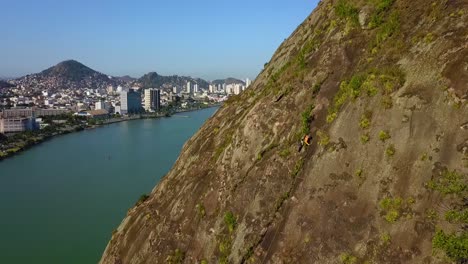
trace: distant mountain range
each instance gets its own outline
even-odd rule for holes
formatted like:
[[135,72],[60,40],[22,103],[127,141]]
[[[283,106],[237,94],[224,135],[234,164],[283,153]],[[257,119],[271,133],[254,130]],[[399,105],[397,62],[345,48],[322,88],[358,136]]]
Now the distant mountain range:
[[115,79],[120,80],[126,82],[133,82],[137,80],[137,79],[127,75],[119,77],[114,77]]
[[197,84],[201,87],[208,88],[209,83],[201,78],[195,78],[175,75],[171,76],[162,76],[155,72],[151,72],[147,74],[138,79],[138,83],[144,88],[157,87],[155,88],[161,87],[170,88],[174,86],[183,86],[187,84],[187,82],[191,82],[193,84]]
[[225,84],[229,85],[230,84],[244,84],[245,86],[245,82],[242,80],[240,80],[235,78],[229,77],[231,78],[224,79],[220,79],[212,81],[212,83],[216,85],[225,83]]
[[[177,75],[169,76],[162,76],[155,72],[148,73],[137,79],[129,76],[115,77],[110,76],[94,70],[75,60],[67,60],[36,74],[32,74],[12,80],[11,83],[23,86],[27,88],[42,89],[48,88],[65,89],[94,88],[104,88],[110,85],[116,86],[119,85],[136,86],[144,88],[148,88],[152,87],[157,88],[171,88],[174,86],[185,86],[187,82],[197,84],[202,88],[208,88],[210,83],[203,79]],[[221,84],[244,83],[243,81],[233,78],[227,78],[213,81],[214,84]]]

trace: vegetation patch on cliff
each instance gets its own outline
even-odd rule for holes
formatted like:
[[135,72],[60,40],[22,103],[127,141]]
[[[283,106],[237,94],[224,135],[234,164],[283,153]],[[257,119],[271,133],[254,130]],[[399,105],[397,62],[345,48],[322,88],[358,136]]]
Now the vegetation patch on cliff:
[[438,191],[445,195],[453,194],[458,195],[466,194],[467,188],[467,175],[459,172],[455,170],[444,169],[440,174],[441,175],[436,175],[436,177],[427,183],[428,188]]
[[461,261],[468,259],[468,233],[464,232],[458,235],[454,233],[446,233],[442,230],[439,229],[433,238],[432,243],[434,248],[441,250],[445,253],[447,257],[456,262]]
[[366,72],[353,75],[348,81],[342,81],[339,87],[339,89],[328,109],[327,122],[330,123],[336,119],[339,111],[348,100],[354,101],[361,96],[363,91],[370,97],[374,96],[380,89],[382,95],[387,96],[387,101],[390,97],[390,102],[383,103],[385,108],[391,108],[391,99],[390,94],[400,88],[405,83],[405,75],[398,67],[386,67],[381,69],[371,69]]

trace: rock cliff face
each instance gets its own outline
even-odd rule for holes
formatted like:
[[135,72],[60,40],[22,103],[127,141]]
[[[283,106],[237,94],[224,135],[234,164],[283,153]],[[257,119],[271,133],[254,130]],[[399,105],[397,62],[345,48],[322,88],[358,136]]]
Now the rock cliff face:
[[[468,0],[349,0],[323,0],[316,9],[280,47],[251,87],[239,96],[233,97],[187,142],[173,168],[146,200],[131,209],[106,248],[101,263],[412,263],[437,263],[464,262],[468,257],[467,213],[468,127]],[[306,133],[312,136],[311,144],[298,153],[298,143]]]

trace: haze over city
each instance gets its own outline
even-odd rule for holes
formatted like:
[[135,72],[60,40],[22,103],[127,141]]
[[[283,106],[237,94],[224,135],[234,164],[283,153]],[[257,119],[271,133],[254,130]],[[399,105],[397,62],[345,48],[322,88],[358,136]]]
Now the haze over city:
[[39,72],[65,59],[75,59],[101,72],[115,76],[128,75],[139,77],[150,71],[156,71],[161,74],[170,75],[174,74],[194,76],[209,79],[224,78],[228,76],[254,79],[280,43],[291,34],[297,25],[302,22],[319,1],[298,0],[293,3],[279,0],[271,1],[217,1],[213,0],[203,1],[139,1],[138,3],[126,1],[61,1],[51,0],[38,2],[21,0],[5,2],[1,4],[3,21],[1,30],[4,37],[0,43],[0,56],[3,62],[0,66],[0,77],[17,77],[27,74]]

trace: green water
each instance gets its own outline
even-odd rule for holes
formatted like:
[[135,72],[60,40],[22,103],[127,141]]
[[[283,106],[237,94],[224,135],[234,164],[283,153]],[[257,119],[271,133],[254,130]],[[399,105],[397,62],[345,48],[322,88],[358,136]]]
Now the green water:
[[58,137],[46,142],[10,159],[0,162],[0,263],[10,264],[97,263],[113,231],[120,223],[129,208],[134,204],[141,194],[149,193],[172,166],[179,154],[182,146],[217,109],[217,107],[198,111],[179,114],[169,118],[133,121],[114,124],[104,127]]

